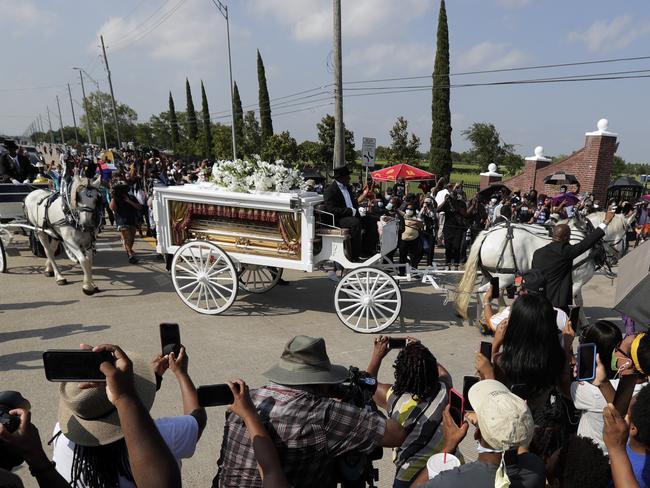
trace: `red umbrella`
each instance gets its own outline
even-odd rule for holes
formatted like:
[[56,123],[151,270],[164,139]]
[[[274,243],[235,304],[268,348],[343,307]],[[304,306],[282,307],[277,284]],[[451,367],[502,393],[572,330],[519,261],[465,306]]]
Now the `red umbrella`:
[[435,175],[426,171],[417,168],[405,163],[402,163],[372,172],[371,175],[374,181],[396,181],[399,177],[406,181],[415,181],[435,179]]
[[645,194],[647,195],[643,195],[642,198],[645,201],[650,201],[650,194]]

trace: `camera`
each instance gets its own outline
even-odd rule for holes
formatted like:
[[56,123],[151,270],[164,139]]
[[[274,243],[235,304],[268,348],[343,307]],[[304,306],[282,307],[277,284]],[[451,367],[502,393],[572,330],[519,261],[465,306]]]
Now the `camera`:
[[20,424],[20,417],[9,413],[10,409],[4,405],[0,405],[0,425],[4,426],[8,430],[9,434],[14,432],[19,428]]
[[[365,454],[357,452],[350,452],[337,458],[338,470],[338,481],[343,488],[356,488],[375,487],[374,482],[378,480],[378,469],[373,466],[372,462],[381,458],[383,454],[383,449],[379,447],[369,454]],[[373,396],[377,388],[377,382],[376,378],[354,366],[350,366],[348,379],[336,387],[336,397],[347,403],[354,405],[359,408],[367,409],[379,413],[373,400]]]

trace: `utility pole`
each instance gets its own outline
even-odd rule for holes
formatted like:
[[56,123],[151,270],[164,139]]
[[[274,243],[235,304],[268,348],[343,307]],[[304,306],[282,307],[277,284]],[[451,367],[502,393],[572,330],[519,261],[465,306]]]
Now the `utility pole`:
[[232,133],[233,162],[237,159],[236,154],[236,139],[234,105],[234,87],[232,77],[231,49],[230,45],[229,24],[229,17],[228,8],[219,0],[212,0],[212,1],[226,21],[227,33],[228,60],[229,64],[230,90],[231,97]]
[[342,52],[341,29],[341,0],[333,0],[333,19],[334,47],[333,51],[335,96],[335,129],[334,150],[333,167],[336,169],[346,165],[345,158],[345,136],[343,120],[342,67]]
[[40,132],[44,134],[45,133],[43,123],[42,116],[39,112],[38,118],[39,120]]
[[[79,69],[79,73],[81,82],[82,93],[84,104],[84,108],[86,116],[87,128],[87,133],[88,143],[92,145],[91,132],[90,119],[90,115],[88,109],[88,103],[86,98],[84,85],[82,71],[83,70]],[[72,68],[75,69],[77,68]]]
[[76,145],[78,146],[79,145],[79,141],[75,114],[73,102],[71,94],[71,91],[69,83],[67,84],[69,95],[71,108],[75,135]]
[[57,104],[59,117],[60,123],[60,132],[62,143],[63,144],[65,145],[65,143],[63,131],[63,124],[62,119],[60,106],[59,99],[58,95],[56,95]]
[[104,44],[103,35],[100,35],[101,42],[103,55],[109,84],[111,98],[113,111],[114,120],[116,132],[117,141],[118,149],[121,149],[121,144],[118,119],[116,105],[112,83],[111,74],[108,63]]
[[47,115],[49,128],[49,132],[52,146],[54,145],[54,137],[52,129],[51,120],[50,115],[49,106],[47,106]]

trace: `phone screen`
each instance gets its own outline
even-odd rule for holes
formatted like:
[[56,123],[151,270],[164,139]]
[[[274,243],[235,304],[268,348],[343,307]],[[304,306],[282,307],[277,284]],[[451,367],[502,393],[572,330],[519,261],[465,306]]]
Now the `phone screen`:
[[528,388],[526,384],[513,384],[510,389],[512,393],[524,400],[528,400]]
[[224,405],[231,405],[234,401],[234,397],[232,392],[227,384],[218,384],[216,385],[210,385],[200,386],[197,390],[199,405],[203,407],[219,406]]
[[573,307],[570,311],[569,319],[573,330],[577,332],[579,323],[579,316],[580,308],[578,307]]
[[105,375],[101,372],[99,367],[102,362],[107,361],[114,362],[114,358],[110,352],[94,352],[90,350],[48,350],[43,353],[43,360],[46,379],[53,382],[76,381],[106,381]]
[[494,277],[490,279],[490,281],[492,289],[492,298],[499,298],[499,279],[498,277]]
[[166,355],[172,352],[177,356],[179,355],[181,343],[179,325],[176,323],[161,323],[160,326],[161,347],[163,355]]
[[463,423],[464,411],[464,397],[456,390],[453,387],[450,391],[449,401],[450,407],[450,413],[456,424],[460,427]]
[[490,360],[491,360],[492,356],[492,343],[487,341],[482,341],[480,345],[480,353]]
[[579,344],[577,355],[578,371],[577,381],[590,381],[595,378],[596,362],[596,345],[592,343]]
[[465,400],[465,412],[473,412],[474,410],[469,401],[469,396],[468,396],[470,388],[475,384],[480,381],[480,378],[475,376],[464,376],[463,381],[463,395],[462,395]]
[[400,349],[405,347],[406,345],[406,338],[389,338],[388,343],[390,349]]
[[613,401],[613,405],[623,418],[626,416],[633,395],[637,377],[634,373],[629,375],[625,375],[620,378]]

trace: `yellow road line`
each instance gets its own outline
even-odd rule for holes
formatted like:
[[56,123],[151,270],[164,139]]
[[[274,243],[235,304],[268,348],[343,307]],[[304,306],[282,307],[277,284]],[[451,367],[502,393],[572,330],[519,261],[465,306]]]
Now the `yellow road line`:
[[149,237],[143,237],[144,240],[155,249],[156,247],[157,241],[155,238]]

